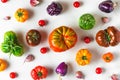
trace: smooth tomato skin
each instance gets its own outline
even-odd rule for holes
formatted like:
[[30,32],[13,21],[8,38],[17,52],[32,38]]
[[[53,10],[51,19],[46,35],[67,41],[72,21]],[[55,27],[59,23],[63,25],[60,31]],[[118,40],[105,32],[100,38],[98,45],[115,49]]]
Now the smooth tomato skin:
[[114,58],[114,57],[113,53],[109,52],[108,52],[104,54],[103,53],[102,58],[103,60],[108,63],[112,61]]
[[2,3],[6,3],[8,0],[1,0]]
[[102,72],[102,68],[101,67],[97,67],[95,71],[96,71],[97,74],[101,74]]
[[45,47],[42,47],[40,50],[41,53],[44,54],[49,50]]
[[0,72],[5,70],[8,66],[8,62],[3,59],[0,59]]
[[13,79],[17,77],[17,73],[15,72],[11,72],[9,76],[11,76],[9,77]]
[[45,26],[46,25],[46,21],[44,20],[39,20],[38,22],[39,26]]
[[76,8],[80,7],[80,2],[79,1],[75,1],[73,4],[74,7]]
[[76,44],[77,40],[77,36],[74,30],[68,27],[64,26],[61,26],[57,28],[52,31],[49,36],[49,39],[48,39],[50,47],[53,51],[58,52],[62,52],[67,50],[71,48]]
[[87,36],[85,37],[84,38],[84,42],[88,44],[89,43],[91,42],[91,38]]

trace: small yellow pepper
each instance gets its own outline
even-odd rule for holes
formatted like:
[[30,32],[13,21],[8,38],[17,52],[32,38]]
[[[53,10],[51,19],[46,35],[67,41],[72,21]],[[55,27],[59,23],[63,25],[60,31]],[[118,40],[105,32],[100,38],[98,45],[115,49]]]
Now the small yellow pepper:
[[77,52],[76,57],[76,61],[79,65],[83,66],[89,64],[92,56],[88,49],[81,49]]
[[19,8],[15,13],[15,15],[14,15],[17,21],[20,22],[24,22],[28,19],[29,15],[27,10],[23,8]]

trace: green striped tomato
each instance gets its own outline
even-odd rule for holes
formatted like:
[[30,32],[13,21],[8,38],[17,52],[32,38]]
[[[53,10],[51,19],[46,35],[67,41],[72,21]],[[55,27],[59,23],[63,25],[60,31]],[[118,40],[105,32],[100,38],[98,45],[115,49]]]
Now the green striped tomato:
[[77,40],[77,36],[74,30],[71,28],[65,26],[61,26],[57,28],[52,31],[49,36],[49,42],[50,48],[54,50],[56,52],[61,52],[67,50],[71,48],[76,44]]

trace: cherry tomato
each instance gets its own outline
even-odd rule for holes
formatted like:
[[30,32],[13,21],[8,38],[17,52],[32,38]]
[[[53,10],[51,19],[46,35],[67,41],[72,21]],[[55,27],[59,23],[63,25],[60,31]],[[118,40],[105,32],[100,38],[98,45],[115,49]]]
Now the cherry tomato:
[[80,2],[79,1],[75,1],[73,4],[74,7],[76,8],[80,7]]
[[41,53],[44,54],[49,50],[45,47],[42,47],[40,50]]
[[91,38],[89,37],[85,37],[84,40],[85,43],[90,43],[91,42]]
[[16,72],[12,72],[8,75],[11,76],[9,77],[13,79],[17,77],[17,73]]
[[38,24],[41,26],[45,26],[46,25],[46,21],[44,20],[39,20]]
[[6,3],[8,0],[1,0],[2,3]]
[[95,71],[97,74],[101,74],[103,70],[102,69],[101,67],[97,67]]

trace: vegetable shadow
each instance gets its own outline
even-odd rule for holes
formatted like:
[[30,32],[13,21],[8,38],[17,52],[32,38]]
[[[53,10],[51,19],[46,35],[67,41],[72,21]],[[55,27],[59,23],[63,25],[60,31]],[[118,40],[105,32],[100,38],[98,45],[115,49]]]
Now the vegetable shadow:
[[29,14],[29,19],[31,19],[32,18],[34,14],[33,10],[32,10],[28,8],[27,10]]
[[74,69],[74,65],[73,67],[72,63],[68,62],[67,64],[68,66],[68,70],[67,75],[72,75],[74,74],[70,74],[73,73]]
[[41,35],[41,42],[39,43],[43,43],[47,41],[48,40],[47,36],[48,38],[48,35],[46,31],[40,30],[39,31]]
[[96,13],[95,15],[93,12],[93,15],[96,21],[96,23],[94,27],[95,28],[99,27],[97,26],[102,26],[103,23],[101,19],[103,17],[105,17],[101,15]]
[[10,65],[9,61],[5,60],[4,60],[7,64],[7,69],[8,69]]
[[70,8],[69,7],[68,3],[64,1],[65,2],[59,1],[62,6],[63,9],[61,13],[68,12],[66,11]]
[[[84,41],[82,39],[86,33],[87,32],[81,29],[80,28],[79,26],[73,27],[75,26],[72,27],[75,32],[76,32],[77,36],[77,43],[79,43],[75,45],[79,46],[82,45],[82,41]],[[84,34],[84,35],[83,36],[83,34]]]
[[52,67],[48,67],[47,65],[48,73],[48,75],[51,76],[53,76],[51,75],[55,72],[54,71]]
[[95,63],[101,59],[101,56],[98,50],[94,48],[95,49],[89,49],[92,54],[92,56],[91,63]]
[[17,35],[19,43],[23,46],[24,50],[24,53],[30,49],[26,46],[23,34],[22,33],[22,32],[17,31]]

